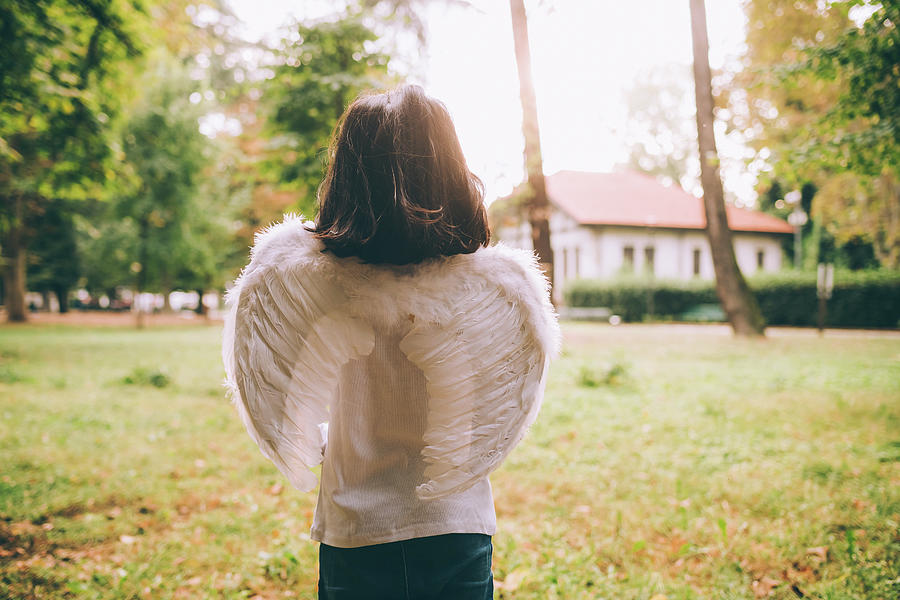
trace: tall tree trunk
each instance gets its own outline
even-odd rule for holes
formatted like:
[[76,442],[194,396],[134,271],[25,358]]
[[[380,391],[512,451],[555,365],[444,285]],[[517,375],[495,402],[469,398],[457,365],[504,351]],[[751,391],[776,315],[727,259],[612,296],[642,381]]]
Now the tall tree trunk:
[[553,252],[551,247],[549,221],[550,207],[547,195],[543,171],[536,101],[532,75],[526,13],[523,0],[510,0],[516,60],[520,86],[520,96],[523,112],[523,132],[525,140],[525,162],[528,183],[527,208],[532,231],[532,244],[542,268],[551,283],[551,298],[553,298]]
[[698,135],[702,185],[704,194],[704,206],[707,224],[706,228],[711,250],[716,279],[716,291],[735,334],[743,336],[757,336],[763,334],[765,325],[760,309],[737,265],[725,208],[723,187],[719,172],[719,164],[714,135],[713,101],[708,53],[708,39],[704,0],[690,0],[691,23],[693,46]]
[[198,288],[195,290],[198,295],[198,303],[194,313],[208,318],[208,311],[206,307],[203,302],[203,297],[205,290],[201,288]]
[[58,301],[59,307],[59,312],[64,314],[69,312],[69,303],[68,299],[69,293],[69,289],[67,286],[57,285],[54,289]]
[[25,302],[26,284],[26,251],[24,243],[24,197],[20,194],[16,193],[3,199],[11,205],[10,229],[3,244],[5,302],[7,314],[7,320],[11,322],[23,322],[27,320],[27,314]]

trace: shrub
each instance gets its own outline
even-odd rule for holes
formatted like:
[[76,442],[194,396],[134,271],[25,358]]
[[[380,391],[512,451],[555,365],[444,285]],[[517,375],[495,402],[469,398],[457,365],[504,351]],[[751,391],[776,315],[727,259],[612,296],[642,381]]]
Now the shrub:
[[127,385],[136,385],[151,386],[159,388],[167,387],[171,383],[171,379],[163,370],[159,369],[153,370],[140,367],[136,367],[130,374],[125,376],[121,381]]
[[[697,306],[718,304],[713,281],[670,281],[627,277],[607,280],[577,280],[564,291],[567,305],[582,307],[607,307],[627,321],[641,321],[650,317],[660,319],[682,319],[691,314],[698,314]],[[900,272],[880,270],[876,271],[841,271],[836,273],[833,294],[827,305],[826,325],[833,327],[898,327],[900,323]],[[747,280],[769,325],[815,326],[817,322],[818,301],[816,291],[816,273],[786,271],[779,273],[753,277]],[[702,314],[711,314],[715,311],[698,311]]]

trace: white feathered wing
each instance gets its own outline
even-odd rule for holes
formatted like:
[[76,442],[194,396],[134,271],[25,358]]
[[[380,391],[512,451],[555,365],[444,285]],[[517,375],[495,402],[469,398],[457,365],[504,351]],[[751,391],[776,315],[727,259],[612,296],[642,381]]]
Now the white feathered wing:
[[374,344],[374,333],[368,325],[347,315],[345,307],[347,299],[342,287],[319,277],[309,276],[308,267],[289,265],[283,267],[270,266],[246,271],[229,295],[230,313],[226,319],[223,350],[227,381],[235,404],[246,428],[265,456],[301,491],[311,491],[318,482],[310,468],[321,462],[326,441],[322,425],[328,422],[329,407],[334,398],[340,368],[349,360],[370,354]]
[[[425,482],[416,488],[417,494],[422,500],[443,497],[466,489],[496,469],[522,438],[535,419],[541,405],[549,362],[558,345],[558,329],[554,312],[547,299],[546,283],[538,273],[532,257],[519,257],[526,265],[508,260],[508,256],[499,264],[508,267],[512,285],[503,285],[487,279],[464,287],[461,295],[448,297],[448,318],[416,325],[401,342],[401,349],[425,374],[428,399],[426,431],[424,437]],[[510,253],[508,249],[497,249],[501,255]]]
[[223,346],[227,382],[244,425],[263,453],[301,492],[313,489],[318,481],[309,469],[322,461],[325,442],[322,425],[327,422],[343,364],[372,353],[376,328],[412,316],[415,324],[401,342],[401,351],[425,374],[428,403],[422,455],[426,468],[416,494],[423,499],[440,498],[466,489],[498,467],[534,421],[541,403],[549,360],[558,350],[559,332],[546,283],[530,253],[498,246],[420,267],[412,278],[325,254],[296,217],[260,234],[249,265],[229,294]]

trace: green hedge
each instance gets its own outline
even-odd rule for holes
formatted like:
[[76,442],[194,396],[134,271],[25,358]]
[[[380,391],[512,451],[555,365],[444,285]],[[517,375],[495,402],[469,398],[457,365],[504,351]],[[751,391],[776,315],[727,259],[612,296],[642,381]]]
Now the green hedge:
[[[701,305],[719,304],[712,281],[670,281],[631,277],[608,280],[578,280],[566,288],[564,296],[568,305],[581,307],[598,306],[607,307],[627,321],[640,321],[648,319],[677,319]],[[834,327],[856,327],[895,328],[900,326],[900,271],[836,271],[833,297],[828,301],[826,325]],[[773,325],[816,326],[817,320],[816,273],[786,271],[780,273],[750,278],[748,282],[756,297],[767,323]]]

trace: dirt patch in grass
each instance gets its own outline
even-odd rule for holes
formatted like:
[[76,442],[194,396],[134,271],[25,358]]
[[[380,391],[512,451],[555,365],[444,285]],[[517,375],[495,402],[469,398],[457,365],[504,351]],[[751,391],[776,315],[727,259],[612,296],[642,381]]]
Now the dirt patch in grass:
[[[113,496],[98,502],[73,503],[31,520],[13,522],[10,517],[0,516],[0,565],[14,561],[19,569],[35,565],[50,566],[57,560],[77,560],[85,558],[100,560],[120,546],[134,544],[142,536],[152,533],[158,534],[190,520],[194,514],[210,512],[223,506],[219,496],[203,497],[194,493],[188,493],[166,508],[171,518],[157,518],[160,507],[143,499],[129,499]],[[95,515],[110,522],[128,515],[135,522],[127,524],[133,534],[116,534],[111,538],[86,544],[76,545],[50,540],[50,532],[54,529],[56,519],[80,520],[87,515]]]

